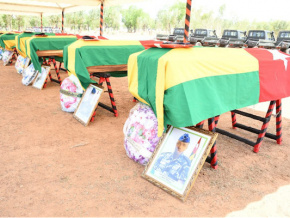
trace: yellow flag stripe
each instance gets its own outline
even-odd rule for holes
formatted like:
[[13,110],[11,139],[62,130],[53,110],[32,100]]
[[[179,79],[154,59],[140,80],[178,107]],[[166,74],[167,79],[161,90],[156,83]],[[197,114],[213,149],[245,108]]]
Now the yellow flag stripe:
[[139,96],[138,91],[138,71],[137,56],[141,54],[141,53],[145,51],[138,52],[131,55],[130,56],[128,62],[128,76],[129,90],[131,94],[141,102],[142,102],[149,105],[146,101]]
[[[259,63],[257,59],[251,55],[246,51],[242,49],[230,48],[207,48],[201,47],[199,48],[177,49],[173,49],[160,58],[160,62],[163,66],[159,68],[166,69],[166,73],[165,90],[166,90],[174,86],[188,81],[205,77],[224,75],[237,74],[250,72],[259,70]],[[192,57],[190,62],[181,66],[182,60],[186,60],[188,57]],[[182,72],[182,76],[176,76],[177,72]],[[158,72],[159,75],[159,69]]]
[[20,47],[21,51],[26,55],[24,57],[28,56],[26,54],[25,44],[25,41],[31,37],[24,37],[20,39]]
[[61,36],[49,36],[43,37],[35,36],[35,35],[31,37],[25,41],[24,40],[24,45],[25,47],[25,43],[26,41],[27,48],[26,52],[27,56],[31,58],[30,53],[31,52],[30,49],[30,44],[31,40],[35,39],[36,38],[44,38],[42,39],[51,38],[76,38],[76,36],[69,36],[71,35],[65,36],[67,35]]
[[30,38],[25,41],[26,43],[26,53],[29,58],[31,58],[30,53],[30,41],[34,38],[32,37]]
[[142,44],[138,41],[112,40],[101,40],[97,41],[83,40],[77,40],[77,41],[68,46],[68,65],[69,75],[71,75],[72,74],[76,76],[75,69],[75,53],[76,49],[85,46],[116,46],[135,45],[140,45]]
[[[21,56],[25,58],[26,57],[27,57],[25,49],[25,40],[29,39],[30,38],[32,37],[24,37],[20,39],[20,45],[18,45],[18,36],[16,36],[16,47],[18,52]],[[21,51],[17,48],[20,47]]]
[[6,49],[5,47],[5,49],[9,50],[13,50],[12,47],[14,47],[16,44],[15,39],[11,40],[3,40],[5,44]]
[[[163,103],[164,99],[165,81],[165,72],[166,68],[165,67],[166,63],[164,58],[163,60],[163,55],[158,61],[157,75],[156,84],[156,89],[155,93],[156,95],[156,112],[158,123],[162,125],[158,125],[158,136],[161,136],[163,132],[163,128],[162,127],[164,122],[164,114],[163,112],[164,108]],[[166,55],[171,52],[169,52],[164,55],[165,57]]]

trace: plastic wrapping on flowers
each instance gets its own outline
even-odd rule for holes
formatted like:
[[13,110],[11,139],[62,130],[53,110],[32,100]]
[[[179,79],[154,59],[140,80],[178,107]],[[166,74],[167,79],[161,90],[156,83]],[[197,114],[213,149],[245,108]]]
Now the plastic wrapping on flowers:
[[128,118],[124,126],[123,130],[125,137],[124,142],[124,146],[127,154],[129,158],[140,164],[145,165],[147,164],[160,139],[157,135],[158,130],[158,126],[157,119],[151,107],[143,103],[139,102],[131,110]]
[[1,47],[0,49],[0,60],[2,60],[3,53],[3,49]]
[[22,80],[22,84],[27,86],[31,84],[37,75],[37,71],[35,69],[33,65],[33,63],[32,63],[26,68],[25,68],[22,74],[23,78]]
[[20,55],[18,55],[17,60],[15,64],[15,67],[18,73],[21,74],[22,74],[24,70],[28,65],[30,60],[29,58],[25,58]]
[[74,112],[78,106],[79,103],[81,99],[81,97],[80,97],[83,92],[82,86],[81,85],[77,77],[73,75],[70,75],[70,76],[63,80],[60,90],[60,101],[62,110],[66,112]]
[[5,66],[11,61],[13,55],[13,51],[5,50],[3,53],[2,58],[4,67]]

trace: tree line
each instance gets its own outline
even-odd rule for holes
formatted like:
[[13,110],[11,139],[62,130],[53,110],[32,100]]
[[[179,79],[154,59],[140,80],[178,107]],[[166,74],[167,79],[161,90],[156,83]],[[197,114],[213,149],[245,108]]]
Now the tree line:
[[[156,18],[151,18],[149,14],[142,9],[132,6],[127,9],[120,9],[120,7],[105,7],[104,12],[104,29],[118,30],[122,27],[126,28],[128,32],[146,31],[150,30],[161,31],[170,33],[174,27],[184,27],[185,13],[185,8],[186,6],[184,2],[176,2],[176,3],[163,9],[159,10]],[[213,11],[207,12],[200,8],[192,8],[191,19],[191,29],[201,28],[216,29],[218,35],[220,35],[224,29],[236,29],[240,30],[263,29],[273,31],[277,34],[279,30],[290,30],[290,22],[283,20],[273,20],[269,22],[261,22],[246,20],[242,20],[236,17],[230,20],[224,18],[224,12],[226,8],[226,5],[222,5],[218,10],[216,16]],[[96,8],[85,12],[83,11],[65,14],[65,28],[66,32],[78,32],[94,30],[98,29],[100,24],[100,9]],[[41,24],[40,17],[33,16],[13,15],[7,15],[5,14],[0,16],[0,28],[3,30],[13,30],[22,31],[32,27],[40,27]],[[61,15],[54,15],[50,16],[43,16],[43,26],[57,28],[61,28]]]

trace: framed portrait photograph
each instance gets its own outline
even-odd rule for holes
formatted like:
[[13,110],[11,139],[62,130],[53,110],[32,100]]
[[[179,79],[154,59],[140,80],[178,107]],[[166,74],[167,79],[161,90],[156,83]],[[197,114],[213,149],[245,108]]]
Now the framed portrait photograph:
[[43,89],[44,84],[46,80],[48,77],[50,70],[51,67],[47,65],[48,66],[42,66],[41,69],[41,73],[38,73],[35,80],[34,81],[32,86],[35,88],[39,89]]
[[176,197],[183,201],[185,201],[209,153],[216,139],[218,134],[213,132],[193,127],[179,128],[171,126],[168,129],[166,134],[164,134],[144,170],[142,174],[142,177]]
[[103,92],[104,87],[96,84],[90,84],[83,95],[81,100],[78,106],[73,115],[74,119],[75,118],[85,126],[87,126],[91,119],[93,114],[96,109],[97,108],[100,97]]

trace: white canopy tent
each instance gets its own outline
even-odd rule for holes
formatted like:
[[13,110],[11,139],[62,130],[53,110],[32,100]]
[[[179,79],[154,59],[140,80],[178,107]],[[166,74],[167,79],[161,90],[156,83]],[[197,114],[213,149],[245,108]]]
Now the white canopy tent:
[[20,15],[31,15],[40,16],[42,21],[42,14],[62,14],[62,30],[63,32],[64,16],[64,12],[74,12],[83,10],[92,9],[92,7],[96,7],[101,5],[100,33],[102,34],[103,12],[103,6],[110,6],[136,2],[145,0],[0,0],[0,13]]
[[96,7],[102,3],[106,6],[118,5],[122,4],[138,2],[143,0],[0,0],[0,11],[3,13],[10,13],[10,14],[15,12],[19,13],[36,15],[45,14],[55,14],[63,12],[61,11],[68,12],[73,12],[92,8],[92,6]]
[[[51,14],[62,13],[62,33],[64,30],[64,12],[73,12],[88,9],[101,5],[100,18],[100,36],[103,32],[103,9],[104,5],[107,6],[119,5],[122,4],[138,2],[147,0],[0,0],[0,13],[18,14],[41,15],[41,29],[42,27],[42,15],[48,13],[46,14]],[[187,0],[186,9],[185,28],[184,39],[185,43],[187,41],[190,23],[191,11],[191,6],[192,0]]]

